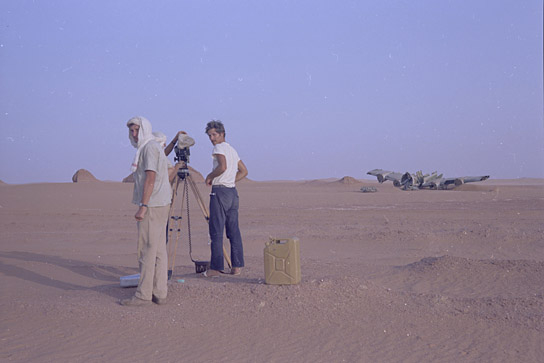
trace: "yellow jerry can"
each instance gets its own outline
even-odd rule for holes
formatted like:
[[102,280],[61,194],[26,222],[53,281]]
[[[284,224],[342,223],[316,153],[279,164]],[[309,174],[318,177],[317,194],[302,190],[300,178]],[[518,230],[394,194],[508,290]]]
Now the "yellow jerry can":
[[264,260],[265,280],[266,284],[284,285],[293,284],[298,284],[301,280],[300,257],[300,246],[298,238],[279,239],[272,238],[265,243],[264,254]]

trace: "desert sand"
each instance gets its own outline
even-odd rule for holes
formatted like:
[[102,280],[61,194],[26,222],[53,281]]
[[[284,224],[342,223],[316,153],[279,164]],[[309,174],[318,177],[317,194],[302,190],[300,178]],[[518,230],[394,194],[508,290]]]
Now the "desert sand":
[[[53,183],[14,185],[0,183],[0,362],[429,362],[541,362],[544,355],[544,185],[543,179],[493,180],[465,185],[450,191],[401,191],[388,183],[380,184],[348,177],[343,180],[260,182],[245,181],[239,184],[241,228],[244,240],[246,263],[242,275],[206,279],[196,274],[188,253],[187,237],[182,234],[177,250],[174,275],[169,285],[168,305],[139,307],[121,307],[117,300],[132,296],[135,288],[120,288],[119,277],[137,273],[135,207],[130,203],[133,184],[117,182]],[[263,249],[270,236],[300,238],[302,282],[298,285],[278,286],[264,284]],[[198,210],[191,210],[193,258],[209,259],[205,222]],[[361,186],[377,187],[376,193],[360,193]],[[208,189],[201,181],[198,185],[207,204]]]

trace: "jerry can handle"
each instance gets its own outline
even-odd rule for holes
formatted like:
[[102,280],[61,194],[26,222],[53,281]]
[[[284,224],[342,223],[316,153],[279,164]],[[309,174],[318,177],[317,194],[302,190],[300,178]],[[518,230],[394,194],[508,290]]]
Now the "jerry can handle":
[[269,236],[269,241],[264,243],[267,246],[274,244],[285,244],[285,243],[294,238],[275,238],[271,236]]

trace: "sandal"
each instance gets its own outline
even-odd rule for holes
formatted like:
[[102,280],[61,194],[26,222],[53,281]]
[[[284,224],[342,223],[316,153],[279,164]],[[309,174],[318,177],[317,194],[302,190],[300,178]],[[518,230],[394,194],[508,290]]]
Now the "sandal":
[[241,267],[234,267],[230,269],[232,270],[231,271],[230,274],[236,276],[242,275],[241,274]]

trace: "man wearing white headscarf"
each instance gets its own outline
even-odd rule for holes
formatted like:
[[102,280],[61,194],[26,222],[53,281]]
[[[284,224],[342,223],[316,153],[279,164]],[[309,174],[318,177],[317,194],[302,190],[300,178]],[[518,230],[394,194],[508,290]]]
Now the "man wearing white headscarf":
[[165,303],[167,294],[168,266],[166,244],[166,228],[172,193],[168,175],[168,161],[161,146],[153,134],[150,122],[143,117],[133,117],[127,122],[130,142],[137,150],[131,169],[133,171],[134,181],[133,203],[139,206],[135,216],[138,228],[138,259],[140,271],[140,279],[134,297],[120,301],[121,305],[130,306],[148,305],[152,302],[159,304]]

